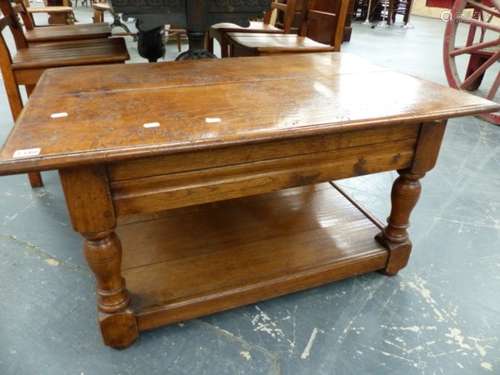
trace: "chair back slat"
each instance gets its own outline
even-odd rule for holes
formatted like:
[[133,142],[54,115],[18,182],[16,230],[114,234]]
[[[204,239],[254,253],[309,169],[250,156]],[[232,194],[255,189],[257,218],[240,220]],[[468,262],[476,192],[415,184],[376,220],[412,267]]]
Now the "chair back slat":
[[330,44],[332,35],[332,30],[335,30],[337,19],[336,15],[333,13],[325,12],[312,9],[309,9],[306,16],[306,23],[304,32],[304,36],[306,36],[318,42],[326,44]]
[[13,118],[15,121],[23,109],[23,105],[18,86],[11,68],[12,62],[12,58],[2,31],[7,27],[13,28],[14,21],[11,16],[3,16],[0,20],[0,68],[9,104]]
[[15,0],[15,3],[12,4],[12,7],[15,13],[20,16],[24,25],[27,30],[30,30],[34,29],[34,22],[32,16],[28,11],[26,5],[23,0]]
[[24,35],[23,29],[19,22],[19,21],[10,1],[11,0],[0,0],[0,9],[4,17],[10,18],[12,22],[9,26],[13,35],[16,46],[19,49],[28,47],[28,44]]
[[306,13],[300,32],[300,36],[305,36],[318,42],[334,46],[336,51],[340,51],[340,47],[343,39],[344,29],[348,11],[349,4],[349,0],[341,0],[337,1],[338,5],[337,9],[333,12],[325,11],[316,9],[316,0],[308,0]]
[[[285,33],[290,33],[292,28],[295,17],[296,9],[296,4],[297,0],[286,0],[286,2],[282,2],[279,0],[277,0],[272,2],[270,6],[270,10],[265,14],[264,19],[264,23],[269,24],[271,23],[274,24],[273,19],[276,20],[276,24],[283,29]],[[279,14],[275,14],[276,11]]]
[[4,18],[0,19],[0,32],[3,31],[4,28],[12,25],[12,19],[9,17],[2,17]]

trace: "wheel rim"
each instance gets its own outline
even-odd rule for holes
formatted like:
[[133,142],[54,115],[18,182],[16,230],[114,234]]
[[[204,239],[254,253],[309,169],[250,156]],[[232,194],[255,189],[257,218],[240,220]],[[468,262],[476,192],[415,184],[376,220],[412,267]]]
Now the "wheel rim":
[[[446,77],[450,86],[458,89],[472,91],[476,94],[499,103],[497,92],[500,85],[500,70],[498,66],[500,59],[500,0],[492,0],[480,2],[480,0],[456,0],[452,9],[451,14],[446,26],[443,54]],[[500,112],[481,115],[486,120],[500,126]],[[460,41],[464,31],[466,31],[465,43]],[[472,15],[468,16],[463,12],[471,8]],[[462,67],[464,60],[467,68]]]

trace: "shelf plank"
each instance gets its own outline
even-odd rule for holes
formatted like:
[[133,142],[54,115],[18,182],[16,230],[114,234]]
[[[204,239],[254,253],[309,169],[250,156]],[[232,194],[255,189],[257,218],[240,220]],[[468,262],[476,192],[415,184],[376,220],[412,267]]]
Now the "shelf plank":
[[132,308],[136,313],[140,329],[150,329],[162,325],[196,317],[323,284],[332,281],[383,268],[387,260],[387,251],[373,239],[380,229],[335,189],[327,183],[198,206],[170,210],[149,220],[139,217],[120,226],[118,232],[124,243],[123,273],[132,296]]

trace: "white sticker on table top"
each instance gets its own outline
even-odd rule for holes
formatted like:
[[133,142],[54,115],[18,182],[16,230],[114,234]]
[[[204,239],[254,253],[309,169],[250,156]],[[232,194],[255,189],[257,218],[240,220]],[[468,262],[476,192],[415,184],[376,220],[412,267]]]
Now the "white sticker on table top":
[[29,149],[26,149],[16,150],[13,155],[13,158],[23,158],[27,157],[36,156],[40,154],[41,148],[33,148]]
[[57,113],[53,113],[49,116],[54,119],[63,118],[68,116],[68,113],[66,112],[55,112]]
[[155,128],[160,127],[160,123],[158,122],[151,122],[147,123],[144,123],[143,126],[145,128]]
[[207,117],[206,119],[205,117],[205,122],[208,123],[218,123],[222,121],[221,118],[217,117]]

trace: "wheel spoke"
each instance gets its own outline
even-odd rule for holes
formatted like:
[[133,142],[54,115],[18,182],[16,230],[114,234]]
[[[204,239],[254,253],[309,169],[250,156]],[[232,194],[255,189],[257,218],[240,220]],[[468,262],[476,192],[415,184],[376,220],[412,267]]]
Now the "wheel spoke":
[[483,4],[472,0],[468,0],[467,3],[471,5],[475,8],[479,10],[482,10],[487,12],[498,17],[500,17],[500,11],[499,11],[493,7],[489,7]]
[[496,52],[489,58],[477,69],[468,77],[464,81],[460,86],[461,89],[467,89],[469,86],[471,84],[480,76],[484,73],[484,71],[498,60],[500,56],[500,52]]
[[[481,35],[480,40],[481,42],[484,41],[484,40],[486,33],[487,30],[485,29],[481,29]],[[493,14],[490,14],[488,18],[485,22],[488,23],[490,23],[494,16]]]
[[457,20],[460,22],[473,25],[486,29],[498,32],[500,32],[500,26],[495,25],[490,23],[483,22],[475,19],[461,17],[457,17]]
[[500,86],[500,72],[498,72],[495,80],[493,85],[487,95],[486,98],[491,100],[492,99],[495,97],[497,91],[499,86]]
[[453,57],[463,54],[468,53],[477,52],[485,48],[494,47],[500,45],[500,37],[499,39],[491,41],[479,43],[477,44],[461,48],[457,48],[450,52],[450,56]]

